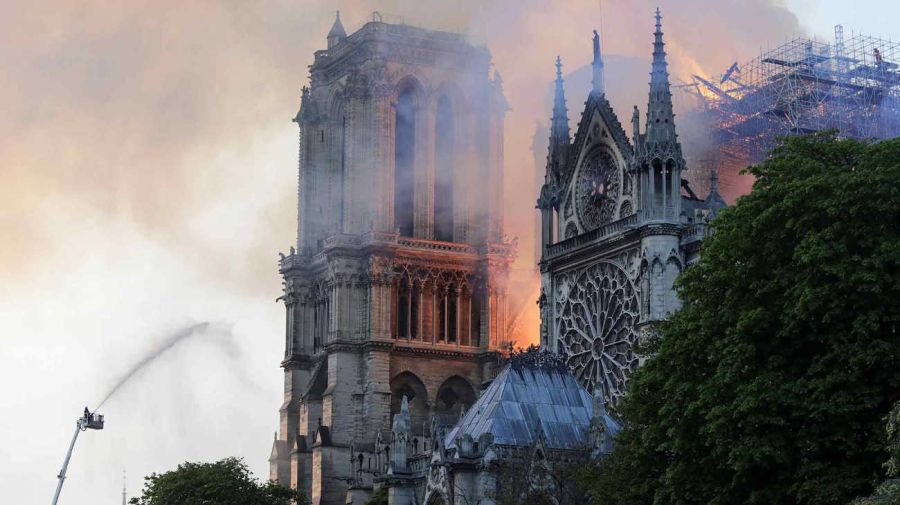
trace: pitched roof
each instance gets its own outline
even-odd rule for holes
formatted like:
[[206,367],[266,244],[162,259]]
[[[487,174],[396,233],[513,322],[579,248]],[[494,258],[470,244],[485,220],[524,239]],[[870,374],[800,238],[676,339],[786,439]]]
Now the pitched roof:
[[540,427],[547,447],[553,449],[574,449],[587,447],[590,443],[589,432],[592,410],[592,397],[576,380],[566,368],[539,362],[507,365],[445,438],[446,447],[454,447],[458,437],[468,434],[476,441],[483,433],[492,433],[495,445],[531,446]]

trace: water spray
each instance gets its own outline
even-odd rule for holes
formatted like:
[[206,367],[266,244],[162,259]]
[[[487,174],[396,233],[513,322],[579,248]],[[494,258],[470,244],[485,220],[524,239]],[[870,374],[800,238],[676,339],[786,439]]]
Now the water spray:
[[[76,429],[71,441],[61,470],[58,476],[58,484],[51,505],[56,505],[65,479],[68,465],[72,455],[75,443],[80,432],[90,429],[97,430],[102,430],[104,426],[104,416],[96,413],[103,404],[127,382],[141,370],[161,355],[192,335],[198,330],[205,330],[210,324],[206,322],[187,327],[175,333],[155,347],[129,369],[110,390],[92,413],[86,406],[82,417],[76,420]],[[123,501],[125,496],[123,487]]]
[[58,477],[58,484],[52,501],[52,505],[56,505],[65,479],[68,465],[72,455],[75,443],[80,432],[89,429],[98,430],[102,430],[104,426],[104,416],[91,412],[85,407],[83,416],[76,420],[76,429],[69,446],[68,450]]

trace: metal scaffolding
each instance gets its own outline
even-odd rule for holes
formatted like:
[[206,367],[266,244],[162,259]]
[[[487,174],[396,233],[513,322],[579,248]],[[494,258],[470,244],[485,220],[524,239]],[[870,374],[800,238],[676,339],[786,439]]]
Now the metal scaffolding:
[[688,104],[688,114],[699,116],[701,124],[710,127],[709,137],[715,149],[716,164],[724,183],[747,165],[761,161],[781,136],[834,129],[843,137],[862,139],[882,139],[900,136],[900,44],[869,36],[852,34],[845,40],[842,27],[838,24],[832,44],[805,38],[797,38],[742,65],[734,64],[719,77],[709,78],[694,75],[692,83],[676,87]]

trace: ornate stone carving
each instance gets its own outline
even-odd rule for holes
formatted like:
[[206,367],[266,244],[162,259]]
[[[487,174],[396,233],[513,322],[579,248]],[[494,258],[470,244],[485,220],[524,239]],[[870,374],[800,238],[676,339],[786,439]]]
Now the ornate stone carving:
[[596,387],[603,387],[606,402],[615,405],[624,394],[627,379],[639,363],[633,348],[640,338],[635,326],[639,319],[639,299],[633,284],[624,270],[610,262],[600,262],[584,268],[559,275],[555,281],[558,352],[566,356],[570,368],[582,384],[592,393]]

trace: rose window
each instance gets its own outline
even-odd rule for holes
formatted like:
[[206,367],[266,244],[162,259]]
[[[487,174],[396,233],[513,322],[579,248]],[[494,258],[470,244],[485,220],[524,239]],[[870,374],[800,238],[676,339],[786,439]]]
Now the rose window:
[[557,279],[556,314],[558,342],[558,352],[566,357],[569,367],[582,385],[592,393],[598,387],[602,388],[606,402],[614,406],[624,394],[627,380],[639,362],[633,349],[638,340],[636,325],[639,319],[639,300],[633,285],[623,270],[610,263],[599,263],[578,271],[563,274]]

